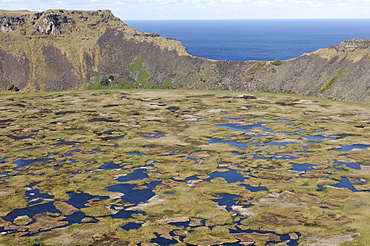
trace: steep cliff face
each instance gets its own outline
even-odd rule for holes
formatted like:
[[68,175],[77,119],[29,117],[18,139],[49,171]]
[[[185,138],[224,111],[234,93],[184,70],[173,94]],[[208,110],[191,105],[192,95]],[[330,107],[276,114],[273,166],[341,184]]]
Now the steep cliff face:
[[240,62],[218,61],[190,56],[181,43],[175,40],[163,38],[154,33],[142,33],[132,29],[117,18],[109,10],[87,11],[48,10],[44,12],[14,11],[0,11],[0,90],[4,90],[8,85],[13,84],[23,91],[50,90],[61,90],[85,88],[167,88],[202,89],[222,89],[260,91],[306,94],[343,100],[369,103],[370,78],[367,74],[370,68],[369,54],[370,40],[356,40],[344,41],[339,45],[301,56],[278,64],[270,62],[260,62],[252,61]]
[[67,16],[63,16],[55,14],[49,14],[51,15],[44,16],[36,25],[33,34],[38,34],[55,35],[66,34],[71,33],[71,31],[66,24],[66,23],[75,24],[75,22],[70,18],[65,17]]
[[11,32],[16,30],[18,26],[22,26],[24,23],[24,19],[22,18],[10,16],[1,16],[0,19],[0,32],[7,33],[7,32]]
[[370,102],[370,57],[370,40],[351,40],[349,41],[342,41],[340,45],[316,51],[312,53],[306,54],[294,59],[285,61],[279,66],[275,66],[267,65],[264,71],[258,71],[255,76],[254,84],[251,89],[257,90],[262,87],[266,91],[291,93],[308,95],[331,98],[339,100],[368,103]]

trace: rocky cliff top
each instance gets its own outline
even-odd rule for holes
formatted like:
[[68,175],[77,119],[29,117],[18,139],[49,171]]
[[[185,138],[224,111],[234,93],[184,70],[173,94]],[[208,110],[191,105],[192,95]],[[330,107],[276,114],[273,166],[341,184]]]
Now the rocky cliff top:
[[[109,28],[114,29],[123,33],[125,39],[133,39],[139,42],[150,42],[161,47],[163,49],[176,50],[179,55],[184,55],[188,56],[186,49],[179,41],[163,38],[154,33],[144,33],[134,30],[124,23],[118,18],[113,15],[110,10],[85,11],[75,10],[66,10],[59,9],[55,10],[48,10],[43,12],[21,11],[12,11],[0,10],[0,42],[3,42],[3,47],[8,47],[10,52],[15,48],[9,43],[20,43],[21,41],[28,42],[29,39],[39,39],[48,36],[52,36],[56,38],[63,38],[73,39],[73,43],[79,40],[96,40]],[[71,40],[64,44],[65,47]],[[67,35],[72,33],[74,35]]]
[[55,10],[49,10],[42,12],[20,11],[0,11],[0,32],[6,33],[18,31],[23,35],[33,35],[37,34],[48,35],[59,35],[73,32],[73,30],[77,23],[83,23],[90,28],[95,28],[99,23],[120,22],[120,19],[115,17],[109,10],[87,11],[77,11]]
[[349,40],[345,40],[341,41],[339,45],[333,47],[339,52],[337,53],[353,52],[358,49],[370,49],[370,40],[356,39],[353,39]]

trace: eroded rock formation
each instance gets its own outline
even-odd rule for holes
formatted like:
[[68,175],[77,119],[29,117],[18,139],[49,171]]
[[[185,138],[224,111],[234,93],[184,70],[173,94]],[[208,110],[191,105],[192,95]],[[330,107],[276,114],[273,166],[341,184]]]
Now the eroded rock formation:
[[35,28],[33,34],[41,34],[54,35],[58,35],[67,33],[71,33],[71,30],[64,24],[68,23],[75,24],[73,20],[64,16],[53,14],[55,15],[48,15],[44,17],[37,23]]
[[24,20],[22,17],[4,16],[0,16],[0,32],[5,33],[11,32],[17,30],[18,27],[23,25],[24,24]]
[[370,40],[352,39],[350,40],[345,40],[341,41],[339,45],[334,47],[339,53],[354,52],[355,50],[362,49],[370,49]]

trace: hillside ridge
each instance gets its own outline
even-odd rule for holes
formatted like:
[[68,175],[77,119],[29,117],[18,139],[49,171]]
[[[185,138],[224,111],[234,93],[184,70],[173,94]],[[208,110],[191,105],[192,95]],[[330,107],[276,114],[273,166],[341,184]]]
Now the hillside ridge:
[[370,40],[355,39],[343,41],[338,45],[306,54],[290,60],[274,62],[268,61],[218,61],[189,55],[182,43],[176,40],[161,37],[157,34],[140,32],[133,29],[116,17],[108,10],[85,11],[56,9],[42,12],[0,10],[0,90],[5,91],[12,85],[23,91],[42,91],[65,90],[88,88],[94,89],[105,88],[119,88],[208,89],[285,93],[289,93],[331,98],[339,100],[370,103],[370,76],[367,72],[370,68],[369,54]]

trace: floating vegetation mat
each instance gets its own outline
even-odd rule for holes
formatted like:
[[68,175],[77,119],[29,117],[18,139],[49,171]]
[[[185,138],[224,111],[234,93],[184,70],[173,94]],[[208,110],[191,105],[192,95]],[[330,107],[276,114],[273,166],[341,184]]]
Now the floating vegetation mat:
[[342,245],[368,245],[370,239],[370,106],[300,96],[254,93],[252,97],[233,92],[176,91],[112,90],[107,91],[77,91],[28,94],[3,94],[0,98],[0,245]]

